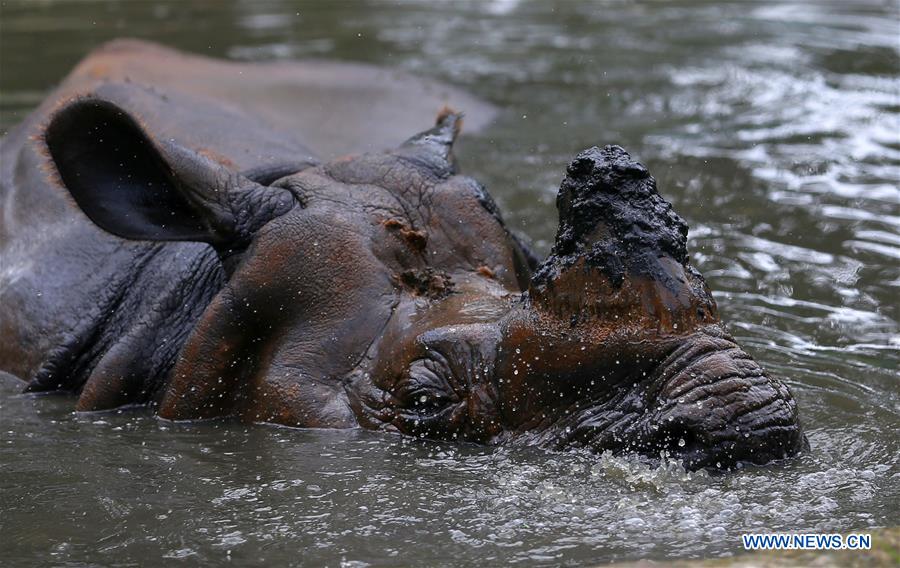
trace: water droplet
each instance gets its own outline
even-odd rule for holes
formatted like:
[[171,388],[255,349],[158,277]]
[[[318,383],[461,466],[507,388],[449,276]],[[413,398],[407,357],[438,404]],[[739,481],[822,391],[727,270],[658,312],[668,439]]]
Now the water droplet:
[[686,444],[686,440],[685,442],[684,438],[679,438],[678,442],[678,446],[680,447],[684,447]]

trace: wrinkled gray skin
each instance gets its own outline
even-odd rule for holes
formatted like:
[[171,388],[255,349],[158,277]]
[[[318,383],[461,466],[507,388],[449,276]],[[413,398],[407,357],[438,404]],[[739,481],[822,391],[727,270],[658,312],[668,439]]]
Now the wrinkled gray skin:
[[[86,58],[38,110],[2,140],[0,244],[0,369],[26,381],[28,391],[72,390],[79,410],[101,410],[149,402],[163,418],[184,420],[234,415],[244,420],[306,427],[373,428],[438,439],[673,454],[691,467],[727,467],[739,461],[762,463],[795,454],[805,445],[794,400],[783,383],[765,373],[727,334],[702,276],[688,263],[685,223],[660,196],[647,170],[618,147],[586,149],[570,164],[558,198],[560,226],[553,252],[541,263],[508,231],[489,195],[475,180],[457,174],[450,150],[460,127],[460,115],[443,110],[435,127],[398,144],[409,121],[447,101],[470,112],[466,120],[476,128],[490,120],[491,107],[449,88],[362,66],[337,64],[239,65],[189,56],[140,42],[114,42]],[[368,152],[321,162],[340,153]]]

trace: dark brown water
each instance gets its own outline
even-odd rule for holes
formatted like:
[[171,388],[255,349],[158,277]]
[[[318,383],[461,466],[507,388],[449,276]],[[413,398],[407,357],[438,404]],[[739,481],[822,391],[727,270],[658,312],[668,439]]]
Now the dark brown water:
[[709,279],[724,317],[741,343],[771,370],[785,377],[798,398],[813,450],[786,465],[720,475],[686,474],[675,465],[652,470],[632,459],[450,446],[361,432],[309,431],[220,423],[172,426],[141,412],[76,416],[72,398],[19,396],[18,385],[0,382],[0,563],[11,566],[200,564],[271,565],[406,565],[593,564],[625,559],[729,555],[740,551],[740,533],[765,530],[842,531],[900,524],[900,114],[900,9],[897,2],[518,2],[198,2],[4,2],[0,3],[0,132],[19,121],[87,50],[114,36],[139,36],[193,51],[241,60],[326,57],[390,65],[460,85],[502,107],[500,122],[482,135],[465,139],[459,148],[462,168],[487,184],[513,226],[526,232],[546,251],[555,228],[554,195],[566,163],[578,151],[593,144],[620,143],[650,167],[664,194],[689,221],[694,261]]

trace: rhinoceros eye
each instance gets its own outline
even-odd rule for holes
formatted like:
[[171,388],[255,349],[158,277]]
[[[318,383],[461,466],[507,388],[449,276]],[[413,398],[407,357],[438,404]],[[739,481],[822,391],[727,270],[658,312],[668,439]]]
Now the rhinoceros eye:
[[408,409],[425,414],[430,414],[441,411],[450,404],[461,401],[459,397],[450,384],[449,368],[441,361],[433,359],[421,359],[413,362],[401,380],[397,394],[398,398],[404,402],[404,406]]

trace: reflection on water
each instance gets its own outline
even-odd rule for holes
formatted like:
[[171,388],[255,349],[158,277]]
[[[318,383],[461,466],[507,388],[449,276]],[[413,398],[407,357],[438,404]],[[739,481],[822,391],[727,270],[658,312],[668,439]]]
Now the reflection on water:
[[461,165],[489,186],[510,224],[532,237],[545,252],[555,229],[554,195],[566,162],[590,144],[621,143],[649,166],[664,193],[690,223],[693,257],[712,285],[723,316],[743,345],[771,370],[786,378],[798,399],[813,450],[781,467],[743,470],[724,475],[686,474],[674,464],[654,471],[632,459],[449,446],[362,433],[316,432],[228,424],[170,425],[141,413],[74,416],[69,398],[14,396],[16,385],[4,382],[0,410],[0,523],[5,555],[19,565],[74,560],[125,564],[163,556],[193,563],[231,559],[246,564],[524,563],[601,562],[642,557],[721,555],[739,552],[739,533],[751,530],[848,530],[900,524],[900,380],[900,133],[900,71],[896,3],[742,2],[588,3],[503,0],[477,3],[363,2],[71,3],[5,3],[0,31],[0,131],[19,121],[83,53],[105,39],[125,35],[150,38],[197,52],[245,60],[330,56],[395,66],[462,85],[504,109],[500,122],[482,135],[465,139],[458,148]]

